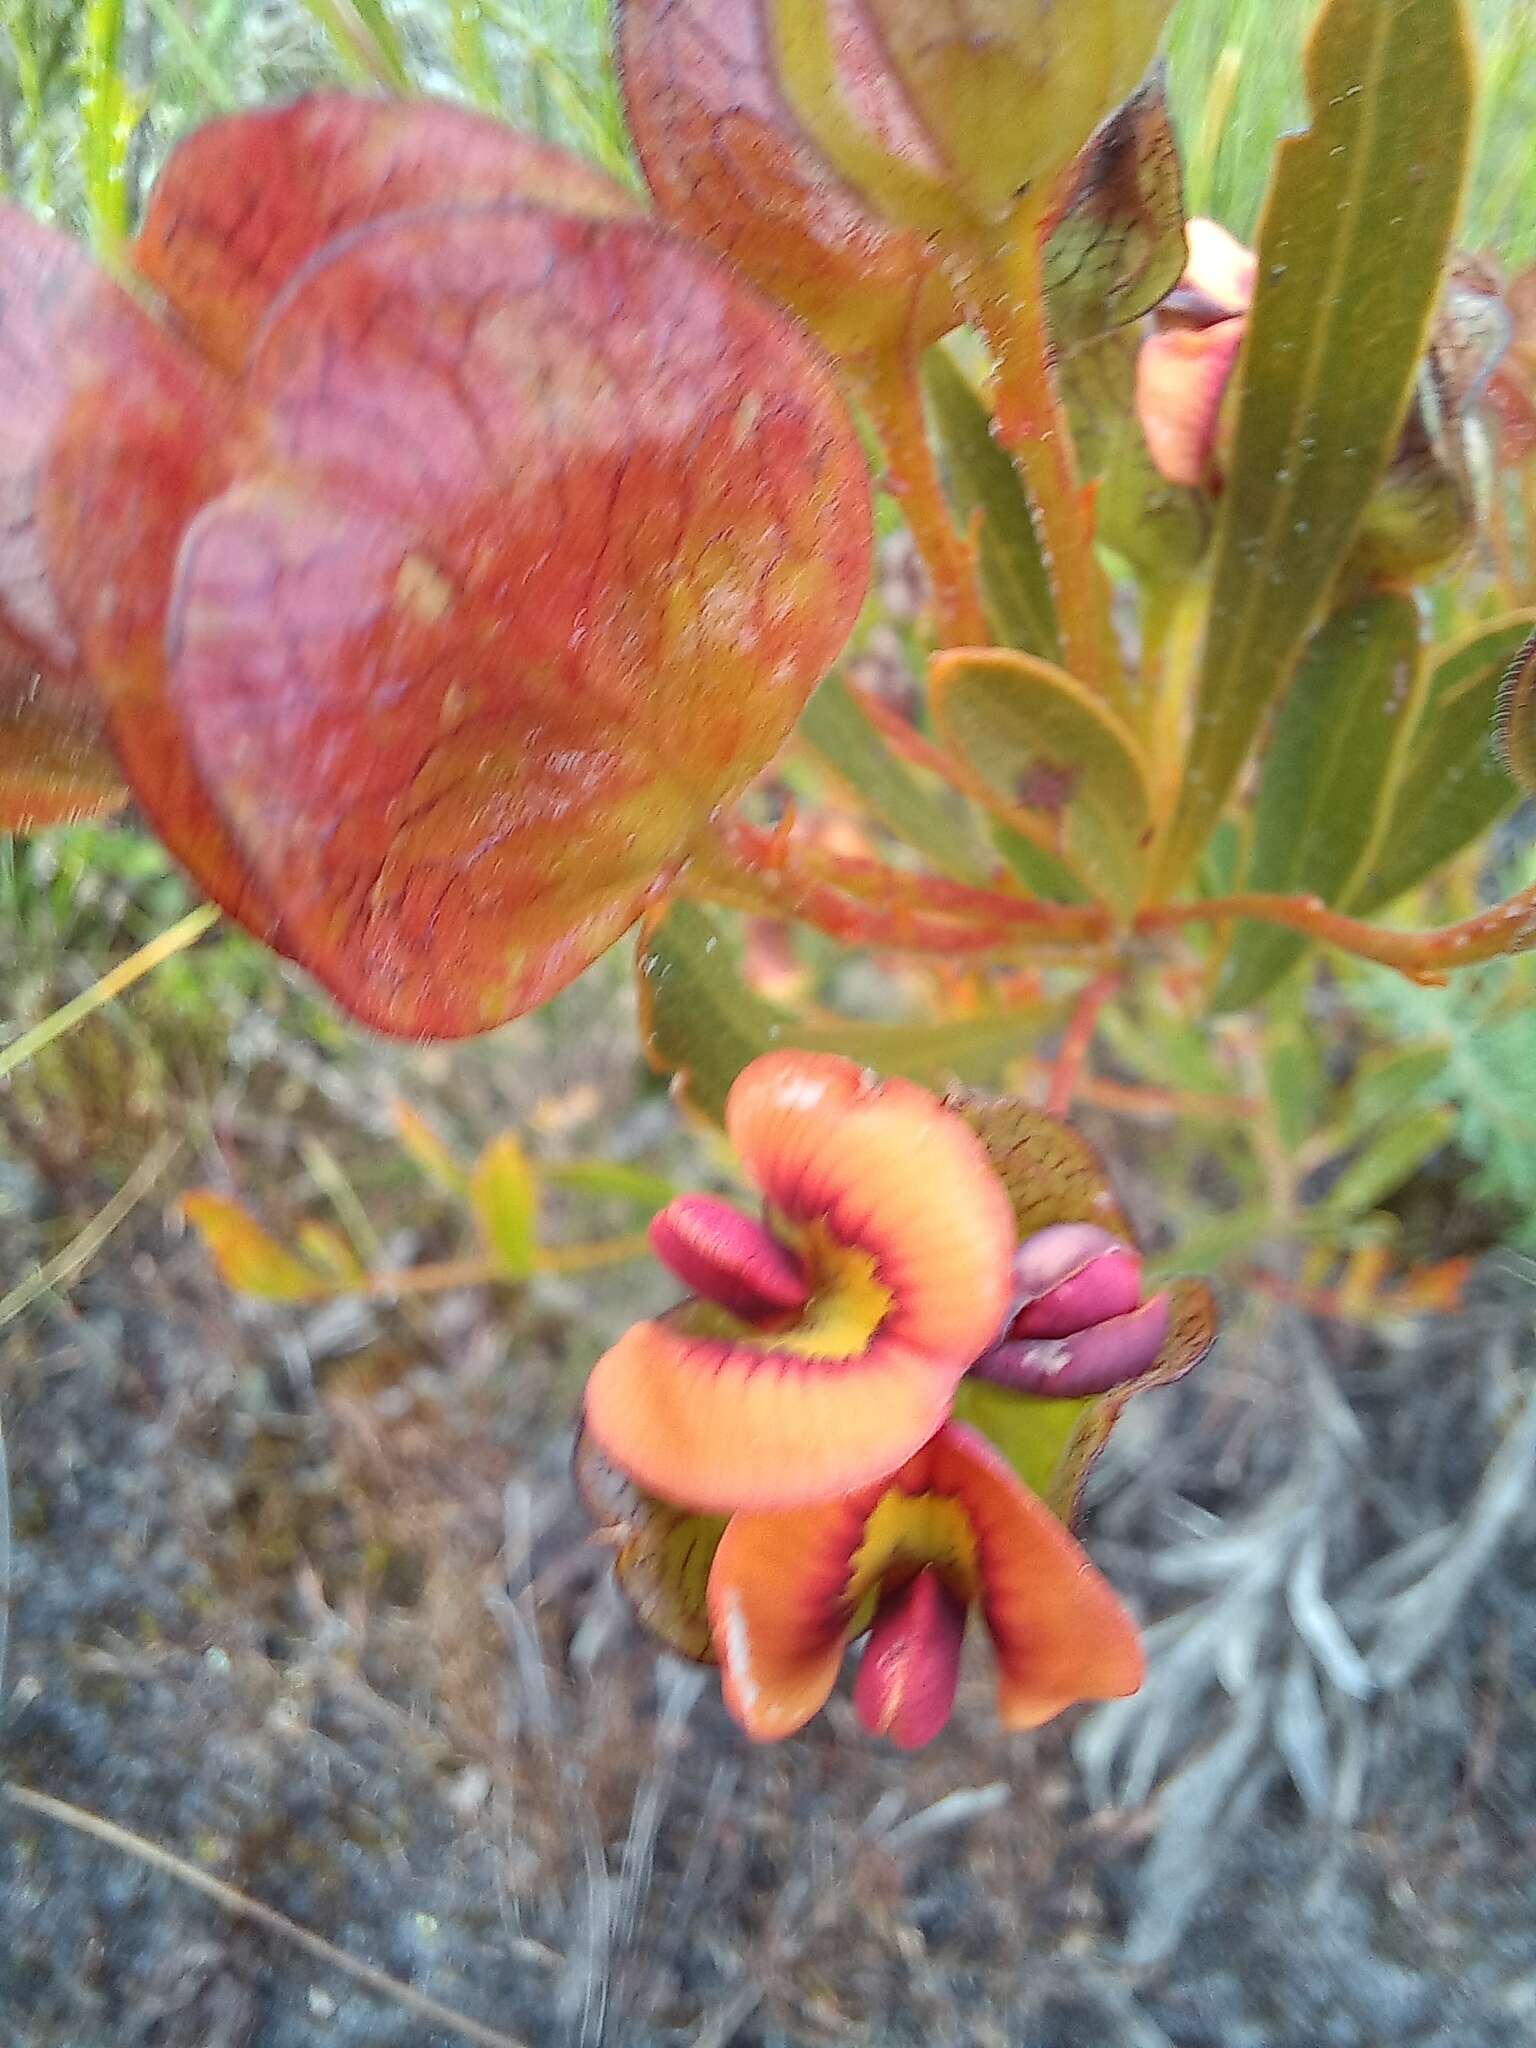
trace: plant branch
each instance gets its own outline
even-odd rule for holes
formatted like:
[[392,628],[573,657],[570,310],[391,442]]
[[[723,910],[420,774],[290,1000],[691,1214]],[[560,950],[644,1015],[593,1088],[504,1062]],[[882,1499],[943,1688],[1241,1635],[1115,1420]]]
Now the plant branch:
[[516,2038],[478,2022],[354,1957],[274,1909],[236,1889],[154,1843],[90,1811],[41,1793],[14,1785],[3,1787],[5,1798],[16,1808],[26,1810],[93,1838],[197,1892],[234,1917],[256,1924],[344,1975],[370,1993],[407,2011],[432,2028],[484,2048],[525,2048]]
[[1081,992],[1062,1039],[1053,1071],[1047,1106],[1050,1115],[1065,1117],[1070,1111],[1081,1081],[1092,1041],[1103,1007],[1120,990],[1121,978],[1117,971],[1108,971],[1091,981]]
[[1425,931],[1401,931],[1380,927],[1330,910],[1319,897],[1255,893],[1156,908],[1140,912],[1133,927],[1139,935],[1150,935],[1195,923],[1247,918],[1288,928],[1357,956],[1395,969],[1410,979],[1432,983],[1443,979],[1444,973],[1536,947],[1536,890],[1534,886],[1481,913],[1449,925]]
[[845,942],[905,951],[957,955],[1010,954],[1039,941],[1076,946],[1100,944],[1110,936],[1109,914],[1100,906],[1063,906],[901,871],[874,860],[809,853],[793,846],[789,837],[732,817],[717,822],[715,841],[696,857],[683,884],[702,896],[775,915],[793,917]]

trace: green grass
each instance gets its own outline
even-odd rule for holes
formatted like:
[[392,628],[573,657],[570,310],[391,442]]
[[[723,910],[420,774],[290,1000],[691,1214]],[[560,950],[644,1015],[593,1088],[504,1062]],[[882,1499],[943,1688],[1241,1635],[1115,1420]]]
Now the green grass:
[[[412,88],[455,93],[617,169],[627,164],[621,109],[610,62],[609,0],[285,0],[260,8],[241,0],[0,0],[0,18],[9,28],[0,48],[0,181],[30,205],[92,227],[104,239],[120,231],[151,168],[179,133],[222,109],[287,95],[326,80],[387,89]],[[1175,104],[1186,154],[1191,209],[1215,214],[1241,233],[1252,231],[1274,139],[1301,118],[1301,46],[1316,0],[1180,0],[1168,37]],[[1517,262],[1536,260],[1536,9],[1512,0],[1471,0],[1485,57],[1484,139],[1465,239]]]

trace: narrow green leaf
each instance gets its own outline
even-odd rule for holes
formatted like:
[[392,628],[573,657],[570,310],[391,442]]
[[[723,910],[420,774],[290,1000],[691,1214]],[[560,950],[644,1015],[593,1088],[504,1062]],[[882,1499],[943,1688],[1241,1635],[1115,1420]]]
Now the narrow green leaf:
[[523,1283],[533,1271],[537,1254],[538,1186],[535,1171],[515,1133],[500,1134],[486,1146],[474,1168],[470,1179],[470,1204],[484,1244],[502,1280]]
[[[1257,891],[1316,894],[1332,906],[1347,885],[1370,839],[1393,743],[1394,722],[1409,705],[1419,650],[1417,614],[1411,597],[1399,593],[1370,596],[1330,619],[1311,640],[1281,709],[1265,758],[1247,886]],[[1217,1009],[1243,1009],[1260,1000],[1307,949],[1303,935],[1247,923],[1239,928],[1214,997]]]
[[1381,1130],[1342,1173],[1316,1212],[1319,1220],[1343,1225],[1365,1216],[1402,1185],[1452,1137],[1457,1113],[1446,1104],[1412,1111]]
[[1027,1050],[1061,1016],[1061,1004],[1041,1005],[932,1025],[844,1023],[810,1025],[753,993],[742,980],[738,953],[708,914],[690,903],[675,903],[661,921],[642,933],[638,956],[642,1036],[652,1063],[676,1074],[685,1100],[699,1115],[720,1124],[731,1083],[750,1061],[766,1051],[786,1047],[836,1052],[886,1074],[900,1074],[929,1086],[996,1078],[1010,1060]]
[[1531,627],[1531,615],[1523,614],[1486,626],[1446,653],[1431,668],[1419,711],[1388,781],[1389,800],[1381,823],[1340,903],[1361,915],[1373,912],[1421,882],[1486,831],[1518,801],[1518,792],[1498,754],[1497,723],[1500,687],[1509,663]]
[[798,731],[825,764],[846,783],[897,836],[926,856],[933,866],[954,878],[973,883],[986,880],[988,868],[981,845],[962,809],[947,803],[896,755],[867,717],[841,677],[833,675],[821,684],[803,714]]
[[1248,751],[1328,591],[1396,442],[1429,332],[1467,172],[1474,98],[1467,20],[1461,0],[1329,0],[1319,17],[1305,56],[1311,127],[1281,144],[1260,228],[1258,289],[1239,369],[1241,399],[1215,548],[1212,600],[1185,787],[1160,863],[1164,886],[1176,883],[1202,846],[1241,773]]
[[1049,834],[1050,849],[1096,894],[1125,910],[1133,904],[1140,889],[1149,816],[1145,769],[1136,743],[1117,719],[1060,669],[1008,650],[939,655],[932,667],[931,705],[936,730],[1011,811]]
[[947,488],[959,520],[978,529],[978,566],[989,617],[1002,644],[1055,661],[1061,657],[1052,594],[1026,494],[1011,459],[994,438],[990,414],[968,376],[943,348],[934,348],[924,358],[924,385],[942,458]]

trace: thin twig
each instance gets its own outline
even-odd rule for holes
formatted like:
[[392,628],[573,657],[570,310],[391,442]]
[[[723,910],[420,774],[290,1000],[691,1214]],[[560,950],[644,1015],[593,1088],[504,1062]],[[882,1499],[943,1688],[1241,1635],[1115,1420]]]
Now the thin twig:
[[220,912],[210,903],[195,909],[95,982],[90,988],[51,1014],[0,1051],[0,1081],[72,1028],[174,955],[188,948],[217,922]]
[[178,1136],[168,1135],[143,1159],[121,1188],[61,1252],[0,1298],[0,1329],[43,1295],[54,1291],[80,1271],[95,1255],[105,1241],[154,1187],[183,1142]]
[[250,1897],[146,1839],[90,1811],[51,1796],[16,1786],[5,1786],[5,1797],[14,1805],[86,1834],[124,1853],[210,1899],[231,1915],[261,1926],[337,1970],[378,1997],[393,2002],[427,2022],[482,2048],[528,2048],[526,2043],[465,2016],[370,1965],[363,1963],[273,1908]]
[[1106,972],[1093,980],[1081,992],[1061,1043],[1053,1073],[1047,1106],[1049,1114],[1065,1117],[1072,1107],[1101,1012],[1120,987],[1122,977],[1116,972]]

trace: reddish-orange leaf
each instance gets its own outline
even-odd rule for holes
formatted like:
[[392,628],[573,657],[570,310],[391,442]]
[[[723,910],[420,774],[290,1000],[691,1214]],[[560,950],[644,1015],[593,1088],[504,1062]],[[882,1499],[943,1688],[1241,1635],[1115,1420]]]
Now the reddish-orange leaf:
[[14,210],[0,210],[0,364],[0,611],[23,643],[39,650],[50,670],[88,672],[104,708],[113,749],[136,795],[166,842],[214,899],[264,938],[276,935],[277,915],[251,884],[197,780],[164,700],[161,637],[175,552],[188,517],[227,480],[236,427],[234,407],[223,387],[102,273],[80,246]]
[[[632,134],[657,205],[667,218],[735,263],[768,294],[797,312],[840,355],[929,344],[956,324],[951,295],[922,237],[891,229],[869,214],[802,137],[775,84],[759,0],[621,0],[620,54]],[[888,148],[922,161],[932,153],[870,45],[857,8],[835,0],[832,9],[847,96],[865,125]]]
[[253,357],[247,388],[272,424],[275,467],[212,505],[186,538],[171,633],[172,695],[202,775],[304,962],[365,1021],[405,1036],[481,1032],[548,997],[606,947],[685,858],[708,817],[767,765],[848,634],[867,582],[870,512],[859,449],[825,366],[799,332],[677,241],[645,223],[586,221],[536,210],[492,209],[395,220],[360,230],[284,299]]
[[31,660],[0,634],[0,833],[24,832],[111,814],[127,801],[127,792],[105,738],[101,710],[88,690],[40,674]]
[[159,289],[206,355],[233,374],[243,365],[263,315],[304,264],[335,237],[383,216],[430,207],[524,201],[594,216],[636,212],[637,201],[602,173],[565,151],[535,142],[486,117],[447,102],[374,100],[341,94],[319,94],[285,107],[242,113],[205,125],[178,147],[157,182],[131,256],[138,271]]

